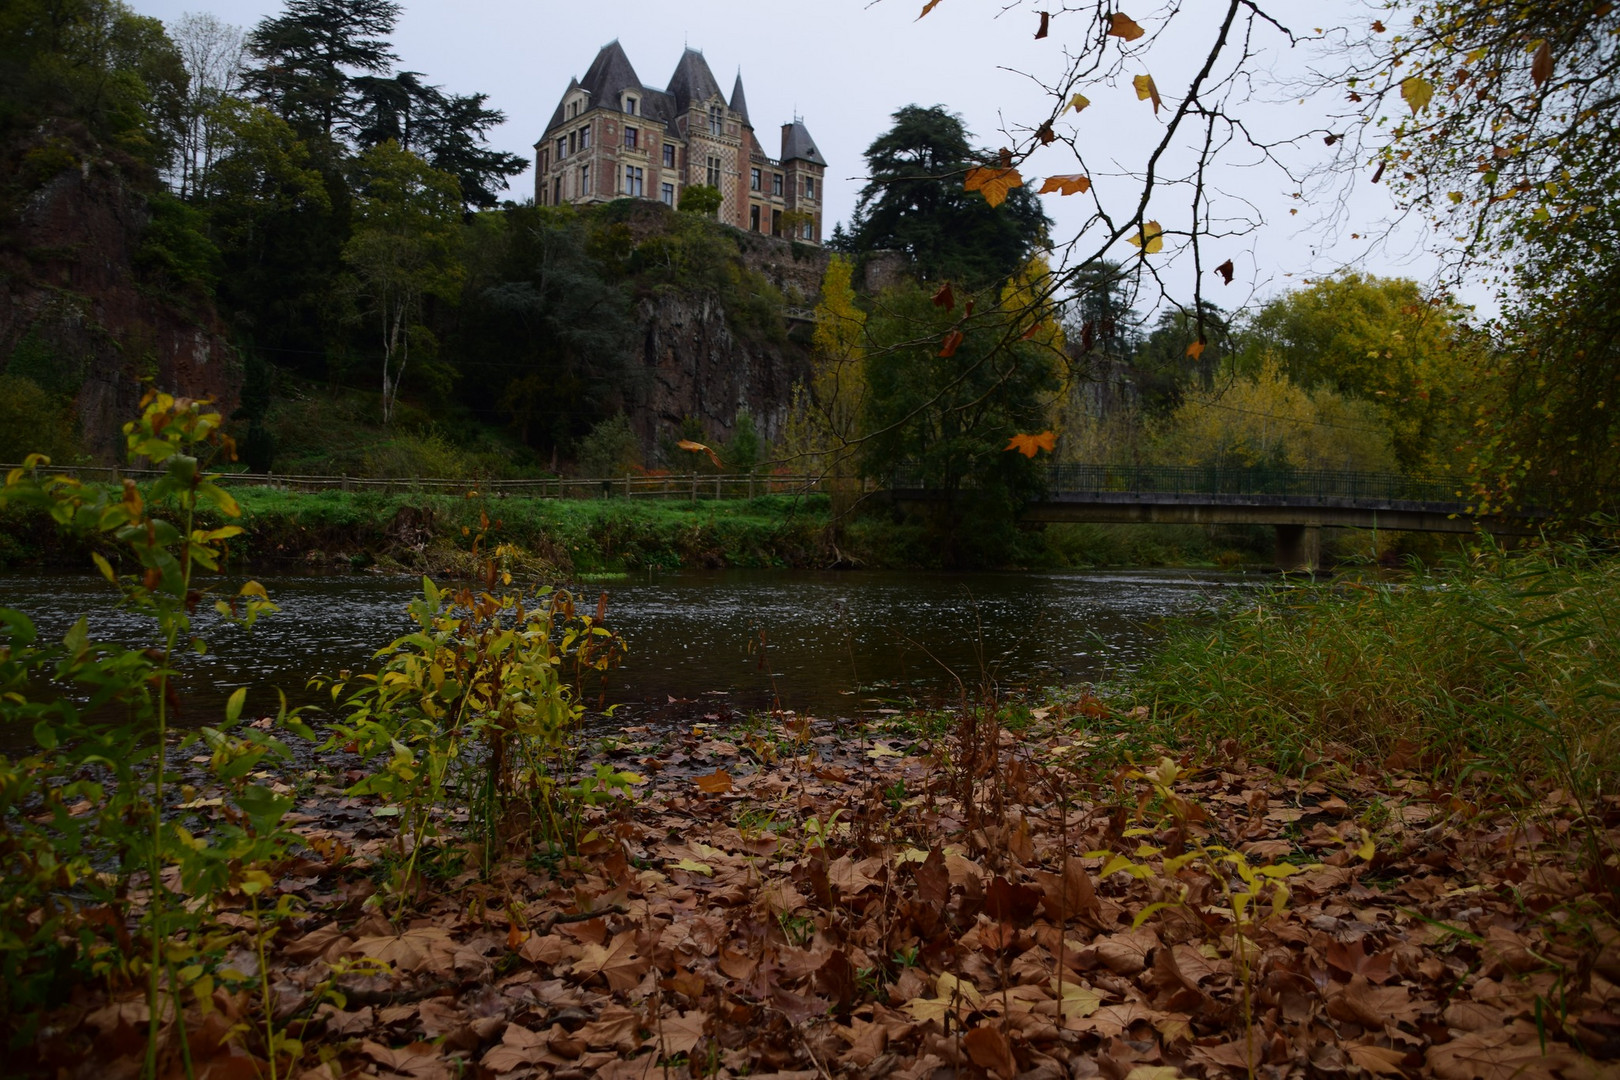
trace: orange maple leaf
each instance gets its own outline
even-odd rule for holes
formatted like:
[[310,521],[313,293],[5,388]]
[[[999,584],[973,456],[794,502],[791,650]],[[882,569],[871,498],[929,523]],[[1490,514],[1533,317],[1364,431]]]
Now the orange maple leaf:
[[1051,453],[1055,448],[1055,432],[1050,430],[1035,435],[1019,433],[1012,436],[1004,451],[1016,451],[1032,459],[1040,449]]
[[678,448],[690,452],[700,452],[705,453],[717,468],[722,468],[723,464],[717,453],[707,445],[690,440],[682,439],[677,444]]
[[980,166],[969,170],[964,181],[964,189],[970,192],[979,191],[992,207],[999,206],[1006,198],[1011,189],[1023,186],[1023,180],[1017,169]]
[[1044,182],[1038,193],[1042,194],[1053,192],[1057,192],[1063,195],[1082,194],[1088,191],[1091,185],[1090,177],[1080,174],[1049,176]]

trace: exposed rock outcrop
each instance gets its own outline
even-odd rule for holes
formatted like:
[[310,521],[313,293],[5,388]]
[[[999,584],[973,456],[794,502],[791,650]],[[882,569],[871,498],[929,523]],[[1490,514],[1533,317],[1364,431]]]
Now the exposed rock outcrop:
[[0,372],[25,376],[53,391],[73,397],[86,448],[100,460],[114,460],[121,451],[121,425],[137,412],[140,398],[149,386],[186,396],[212,398],[226,415],[236,408],[242,366],[218,316],[204,295],[183,299],[160,294],[141,279],[137,266],[142,234],[151,219],[147,198],[129,181],[126,169],[108,157],[80,130],[64,124],[37,137],[67,159],[47,177],[38,178],[4,215],[5,244],[0,244]]
[[637,306],[637,317],[643,328],[642,360],[646,376],[645,400],[630,412],[645,451],[651,455],[660,440],[676,434],[687,416],[698,418],[715,438],[730,438],[738,411],[748,411],[763,439],[776,439],[785,421],[795,383],[809,378],[809,349],[789,341],[749,341],[734,331],[719,303],[712,298],[668,293],[645,298]]

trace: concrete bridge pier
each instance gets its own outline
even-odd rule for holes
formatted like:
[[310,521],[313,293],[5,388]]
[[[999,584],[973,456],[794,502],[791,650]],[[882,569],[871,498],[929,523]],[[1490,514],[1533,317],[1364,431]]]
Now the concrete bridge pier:
[[1313,572],[1319,567],[1321,559],[1321,526],[1314,524],[1277,524],[1275,528],[1277,566],[1284,571]]

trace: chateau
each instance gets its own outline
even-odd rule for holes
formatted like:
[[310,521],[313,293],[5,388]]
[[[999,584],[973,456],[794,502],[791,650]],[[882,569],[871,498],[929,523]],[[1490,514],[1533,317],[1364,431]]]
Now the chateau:
[[781,126],[780,157],[771,159],[755,135],[748,113],[740,72],[728,101],[700,52],[686,48],[665,90],[643,87],[617,39],[601,49],[582,79],[572,79],[536,149],[536,202],[541,205],[583,204],[629,197],[654,199],[676,207],[686,186],[704,183],[721,191],[718,220],[738,228],[820,244],[826,163],[804,125],[798,118]]

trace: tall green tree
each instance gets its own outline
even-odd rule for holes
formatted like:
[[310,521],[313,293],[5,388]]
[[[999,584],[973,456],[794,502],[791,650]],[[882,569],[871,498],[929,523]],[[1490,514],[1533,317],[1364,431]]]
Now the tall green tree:
[[1459,239],[1450,261],[1457,278],[1479,273],[1498,285],[1503,317],[1488,327],[1490,345],[1479,350],[1480,372],[1493,395],[1479,402],[1475,441],[1479,495],[1486,504],[1550,500],[1573,516],[1620,509],[1620,427],[1613,407],[1620,389],[1615,297],[1620,281],[1620,211],[1620,127],[1615,122],[1620,93],[1620,8],[1606,0],[1563,0],[1511,5],[1482,0],[1423,0],[1400,5],[1398,32],[1370,35],[1372,59],[1353,71],[1360,147],[1373,143],[1377,168],[1409,205],[1429,215],[1441,234]]
[[964,190],[963,179],[969,169],[990,161],[992,156],[973,148],[962,118],[941,106],[923,107],[911,104],[893,113],[893,126],[870,145],[865,154],[870,178],[859,197],[847,243],[857,254],[883,249],[904,251],[922,280],[951,280],[974,290],[996,285],[1015,274],[1037,247],[1044,244],[1050,223],[1035,196],[1026,188],[1014,188],[1000,206],[993,207],[981,196]]
[[592,256],[589,220],[571,208],[544,208],[529,204],[478,217],[473,224],[470,259],[453,349],[469,405],[490,420],[507,420],[525,442],[540,449],[566,452],[601,421],[632,403],[639,385],[633,351],[637,329],[623,275]]
[[363,310],[369,315],[381,356],[381,410],[384,423],[390,422],[414,344],[431,359],[437,345],[423,319],[424,302],[430,297],[451,298],[460,285],[463,270],[459,258],[461,195],[454,177],[431,168],[425,161],[389,140],[367,151],[354,161],[356,196],[353,233],[343,249],[344,260],[354,277]]
[[387,73],[397,60],[389,40],[403,7],[388,0],[288,0],[283,15],[262,20],[248,35],[247,49],[257,62],[243,74],[245,90],[304,135],[319,134],[331,140],[354,137],[363,113],[355,77]]
[[886,482],[903,469],[905,485],[927,487],[940,501],[926,523],[942,563],[948,565],[993,565],[1008,562],[1017,548],[1017,510],[1043,489],[1045,463],[1006,449],[1013,435],[1037,433],[1048,425],[1053,396],[1061,384],[1060,351],[1038,333],[1026,334],[1033,317],[1021,292],[1039,294],[1043,289],[1014,282],[1007,291],[1006,303],[978,316],[967,316],[962,306],[942,306],[924,287],[904,286],[878,296],[866,321],[865,392],[860,453],[863,473]]
[[457,176],[468,210],[493,208],[498,202],[498,191],[506,187],[506,178],[522,172],[528,165],[527,159],[506,152],[491,150],[484,145],[489,130],[505,120],[504,112],[486,107],[487,94],[447,95],[441,87],[424,83],[419,73],[405,71],[391,77],[365,76],[355,79],[361,112],[355,136],[357,144],[365,148],[392,139],[403,148],[422,156],[433,168]]
[[342,247],[347,234],[348,188],[322,140],[315,149],[285,121],[262,106],[228,98],[213,110],[211,120],[219,136],[219,149],[199,193],[209,220],[210,235],[219,250],[222,266],[217,292],[241,339],[283,367],[324,379],[328,341],[334,330],[330,309],[334,283],[343,270]]
[[0,135],[33,128],[48,118],[69,118],[83,122],[93,135],[157,170],[167,166],[182,134],[187,75],[181,56],[157,19],[139,15],[118,0],[11,0],[0,8]]
[[1458,340],[1461,312],[1443,297],[1431,297],[1414,281],[1348,273],[1287,293],[1264,305],[1242,328],[1239,367],[1252,374],[1267,356],[1279,357],[1289,381],[1307,390],[1325,389],[1374,404],[1388,426],[1397,455],[1404,469],[1419,470],[1435,466],[1450,453],[1454,440],[1441,437],[1448,431],[1455,435],[1455,411],[1471,374]]

